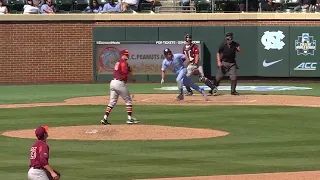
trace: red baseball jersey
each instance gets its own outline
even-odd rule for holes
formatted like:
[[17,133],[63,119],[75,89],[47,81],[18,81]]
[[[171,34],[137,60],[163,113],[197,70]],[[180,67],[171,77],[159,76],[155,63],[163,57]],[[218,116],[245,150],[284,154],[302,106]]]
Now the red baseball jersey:
[[47,165],[49,164],[49,146],[46,144],[47,143],[41,140],[37,140],[34,145],[31,147],[30,152],[30,167],[38,168],[42,168]]
[[198,45],[192,43],[192,44],[189,45],[187,44],[183,46],[183,54],[189,57],[189,58],[192,57],[190,58],[195,58],[195,55],[199,55],[199,49]]
[[130,68],[126,60],[121,59],[115,64],[114,71],[114,77],[115,79],[119,79],[124,81],[127,82],[128,75],[130,71]]

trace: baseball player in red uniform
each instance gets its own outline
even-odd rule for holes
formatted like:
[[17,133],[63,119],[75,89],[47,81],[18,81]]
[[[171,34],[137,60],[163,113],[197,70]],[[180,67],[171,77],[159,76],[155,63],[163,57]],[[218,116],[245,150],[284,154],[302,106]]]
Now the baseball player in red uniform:
[[135,78],[133,76],[132,71],[127,61],[129,57],[129,51],[127,50],[121,50],[120,53],[121,57],[119,61],[115,64],[114,71],[114,78],[110,83],[110,100],[108,105],[103,119],[101,120],[101,124],[105,125],[112,124],[108,122],[108,118],[112,110],[116,105],[119,97],[119,95],[124,99],[126,106],[126,110],[128,114],[128,117],[127,124],[136,124],[140,122],[137,119],[132,116],[132,100],[128,89],[126,85],[127,80],[129,75],[133,79],[131,80],[135,81]]
[[[192,75],[199,75],[199,81],[202,82],[212,89],[208,92],[212,95],[214,95],[217,93],[217,89],[211,81],[206,77],[204,75],[202,63],[200,61],[200,54],[198,45],[192,42],[192,36],[186,33],[185,38],[186,43],[183,47],[183,53],[186,57],[188,59],[186,59],[189,63],[187,69],[187,77],[191,76]],[[189,96],[193,95],[193,92],[190,87],[186,86],[187,91],[185,95]]]
[[46,142],[46,141],[48,137],[48,127],[46,126],[40,126],[35,130],[35,134],[38,140],[34,143],[30,150],[30,168],[28,172],[28,180],[49,180],[48,175],[47,177],[46,170],[50,173],[54,180],[58,180],[60,178],[56,172],[50,167],[49,162],[49,147]]

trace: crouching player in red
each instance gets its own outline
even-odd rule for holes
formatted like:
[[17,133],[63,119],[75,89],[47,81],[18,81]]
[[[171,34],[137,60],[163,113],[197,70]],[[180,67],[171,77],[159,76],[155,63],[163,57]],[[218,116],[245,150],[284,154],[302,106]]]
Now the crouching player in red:
[[[186,36],[185,34],[185,39],[186,43],[183,47],[183,53],[186,57],[186,59],[188,62],[189,63],[187,67],[187,77],[189,77],[192,75],[198,75],[199,77],[199,81],[204,83],[206,85],[212,89],[208,92],[212,95],[216,95],[217,91],[217,89],[214,85],[213,82],[206,77],[204,76],[203,65],[202,67],[203,62],[200,62],[200,54],[198,45],[192,42],[192,36],[188,34]],[[190,87],[186,86],[187,91],[184,95],[189,96],[193,95],[193,92]]]

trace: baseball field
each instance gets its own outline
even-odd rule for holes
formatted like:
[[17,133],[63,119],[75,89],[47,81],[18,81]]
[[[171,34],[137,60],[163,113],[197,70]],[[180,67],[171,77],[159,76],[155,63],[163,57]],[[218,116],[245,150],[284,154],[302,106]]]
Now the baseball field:
[[133,114],[140,120],[140,124],[132,125],[125,124],[127,116],[122,98],[113,110],[109,119],[112,125],[105,126],[99,125],[108,102],[109,84],[80,84],[0,86],[0,146],[0,180],[27,180],[30,149],[35,140],[34,129],[41,125],[49,126],[50,165],[61,173],[63,180],[120,180],[157,179],[164,178],[168,180],[302,180],[320,180],[320,168],[320,83],[238,83],[238,89],[240,96],[229,96],[228,84],[221,84],[227,88],[219,90],[219,96],[209,96],[209,101],[205,101],[201,95],[196,93],[192,96],[186,96],[184,101],[176,101],[177,91],[172,90],[176,84],[128,84],[133,100]]

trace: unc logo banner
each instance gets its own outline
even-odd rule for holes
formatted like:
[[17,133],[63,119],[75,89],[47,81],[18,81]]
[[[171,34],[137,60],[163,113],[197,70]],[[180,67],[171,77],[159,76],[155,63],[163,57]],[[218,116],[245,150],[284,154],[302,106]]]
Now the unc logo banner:
[[258,35],[257,40],[259,43],[258,55],[259,61],[257,74],[258,76],[271,77],[288,77],[290,73],[289,65],[290,59],[289,55],[290,53],[290,41],[291,37],[290,34],[289,27],[265,26],[263,27],[259,27]]
[[271,49],[275,49],[280,50],[285,46],[285,43],[281,40],[283,40],[285,36],[282,31],[278,31],[280,30],[276,31],[268,31],[264,32],[264,34],[261,38],[261,42],[267,50]]

